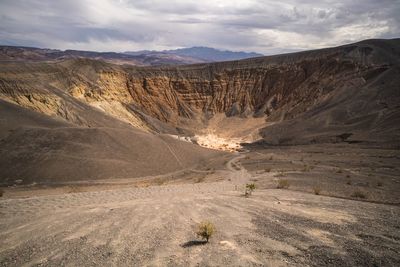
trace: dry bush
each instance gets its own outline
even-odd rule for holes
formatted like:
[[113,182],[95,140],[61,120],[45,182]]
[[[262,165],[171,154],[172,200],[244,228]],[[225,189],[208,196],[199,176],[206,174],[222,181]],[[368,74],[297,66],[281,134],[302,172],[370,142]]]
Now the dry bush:
[[245,195],[247,197],[249,197],[255,189],[256,187],[254,183],[250,183],[252,184],[246,184]]
[[290,184],[290,182],[286,179],[279,179],[277,184],[277,188],[280,189],[285,189],[289,188]]
[[270,172],[271,170],[271,168],[268,168],[264,169],[264,172]]
[[202,175],[200,176],[195,179],[195,183],[199,183],[204,182],[206,176],[204,175]]
[[204,221],[199,223],[198,228],[196,232],[196,235],[201,238],[206,240],[206,242],[208,242],[210,237],[212,236],[215,231],[215,227],[214,224],[208,221]]
[[82,189],[77,185],[71,185],[69,186],[68,187],[68,193],[77,193],[82,192]]
[[313,188],[314,194],[316,195],[320,195],[321,191],[322,191],[320,187],[316,186],[314,187]]
[[364,199],[368,196],[365,195],[367,194],[359,190],[354,191],[351,195],[351,197],[357,198],[361,198]]
[[153,183],[159,186],[164,184],[165,181],[161,178],[157,178],[153,180]]
[[302,172],[310,172],[312,168],[310,167],[312,166],[306,165],[305,164],[302,170]]

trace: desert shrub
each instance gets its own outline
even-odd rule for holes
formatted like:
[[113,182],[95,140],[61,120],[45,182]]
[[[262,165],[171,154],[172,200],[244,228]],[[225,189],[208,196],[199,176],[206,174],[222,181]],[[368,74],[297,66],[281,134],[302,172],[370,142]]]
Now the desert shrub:
[[343,170],[339,168],[336,172],[338,173],[342,173],[343,171]]
[[302,172],[310,172],[311,170],[311,166],[307,165],[304,165],[303,170],[302,168]]
[[351,195],[351,197],[358,198],[366,199],[365,198],[367,197],[365,193],[359,190],[354,191]]
[[351,177],[348,173],[346,176],[346,178],[350,178]]
[[378,187],[382,187],[383,186],[383,182],[382,181],[378,181],[377,184]]
[[70,185],[68,189],[68,193],[78,193],[82,191],[80,187],[76,185]]
[[264,169],[264,172],[270,172],[271,170],[271,168],[268,168]]
[[0,189],[0,197],[2,197],[4,193],[4,190],[2,189]]
[[282,171],[279,171],[278,173],[273,176],[278,177],[284,177],[285,175],[286,174]]
[[313,189],[314,194],[316,195],[320,195],[321,191],[322,191],[320,187],[318,186],[314,186]]
[[215,227],[214,224],[208,221],[204,221],[199,223],[198,228],[196,232],[196,235],[201,238],[206,240],[206,242],[208,242],[210,237],[212,236],[215,231]]
[[250,196],[255,189],[256,187],[254,183],[250,183],[252,184],[246,184],[245,192],[245,196],[248,197]]
[[350,179],[348,179],[346,183],[347,185],[351,185],[352,183]]
[[290,184],[290,182],[286,179],[279,179],[277,184],[277,188],[280,189],[285,189],[289,188]]

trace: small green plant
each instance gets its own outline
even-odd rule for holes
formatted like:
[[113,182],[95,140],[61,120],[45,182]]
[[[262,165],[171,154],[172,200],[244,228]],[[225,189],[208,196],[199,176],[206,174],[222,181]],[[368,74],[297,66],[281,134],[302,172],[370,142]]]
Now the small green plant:
[[251,184],[246,184],[245,192],[245,196],[248,197],[250,196],[255,189],[256,187],[254,183],[249,183]]
[[321,188],[317,186],[313,187],[314,194],[316,195],[320,195],[321,191]]
[[290,182],[286,179],[279,179],[277,184],[277,188],[280,189],[285,189],[289,188],[290,184]]
[[208,221],[204,221],[199,223],[198,228],[196,232],[196,235],[201,238],[206,240],[207,243],[211,237],[214,233],[215,232],[215,228],[214,224]]
[[365,193],[359,190],[354,191],[351,195],[351,197],[365,199],[367,197]]

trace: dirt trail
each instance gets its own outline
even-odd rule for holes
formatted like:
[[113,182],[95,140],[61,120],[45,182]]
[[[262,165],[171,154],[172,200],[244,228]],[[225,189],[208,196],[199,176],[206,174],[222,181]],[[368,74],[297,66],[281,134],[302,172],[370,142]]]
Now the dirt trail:
[[[221,173],[225,179],[219,182],[154,186],[143,188],[131,188],[106,191],[88,192],[18,199],[0,199],[0,266],[124,266],[128,265],[143,266],[253,266],[320,265],[326,263],[342,264],[341,259],[352,265],[362,265],[367,260],[385,265],[396,265],[400,258],[398,254],[400,244],[396,228],[399,224],[400,208],[338,199],[282,190],[258,190],[249,198],[243,198],[244,184],[252,177],[238,162],[247,155],[239,154],[227,163],[227,171]],[[200,243],[194,234],[195,225],[203,220],[211,220],[216,226],[217,232],[208,245]],[[373,247],[374,254],[368,251]]]

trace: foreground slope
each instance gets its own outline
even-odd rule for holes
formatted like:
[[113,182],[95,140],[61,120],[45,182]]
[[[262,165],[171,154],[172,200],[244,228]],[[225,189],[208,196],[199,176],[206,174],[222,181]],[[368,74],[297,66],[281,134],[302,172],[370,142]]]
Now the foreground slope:
[[[0,265],[11,266],[31,265],[50,266],[70,265],[75,266],[223,266],[398,266],[400,262],[399,206],[378,204],[311,194],[282,189],[258,188],[250,198],[242,197],[244,184],[255,180],[245,169],[233,169],[219,174],[227,180],[217,182],[153,186],[144,188],[130,187],[106,191],[76,193],[25,198],[0,200],[0,261]],[[216,226],[216,233],[207,244],[198,239],[194,232],[198,223],[204,220],[211,220]],[[257,179],[263,182],[272,182],[272,177],[258,175]]]

